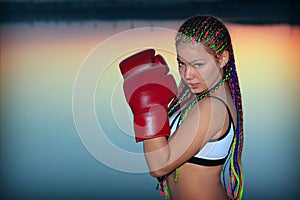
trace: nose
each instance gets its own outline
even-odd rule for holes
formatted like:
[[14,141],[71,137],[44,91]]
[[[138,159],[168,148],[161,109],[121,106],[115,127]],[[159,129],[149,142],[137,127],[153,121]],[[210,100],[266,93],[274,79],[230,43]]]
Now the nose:
[[186,80],[190,80],[193,79],[194,75],[194,71],[193,67],[192,67],[188,65],[187,65],[185,69],[184,77]]

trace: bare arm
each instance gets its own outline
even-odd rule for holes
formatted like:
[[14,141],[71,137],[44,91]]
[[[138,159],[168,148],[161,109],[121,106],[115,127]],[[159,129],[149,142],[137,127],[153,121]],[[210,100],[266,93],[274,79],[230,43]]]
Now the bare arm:
[[208,141],[221,131],[225,123],[226,113],[226,109],[223,104],[210,98],[204,98],[198,104],[194,105],[189,114],[176,131],[169,141],[164,137],[160,137],[149,139],[144,141],[144,151],[149,168],[152,176],[159,177],[167,174],[173,171],[177,167],[181,165],[196,154],[203,146]]

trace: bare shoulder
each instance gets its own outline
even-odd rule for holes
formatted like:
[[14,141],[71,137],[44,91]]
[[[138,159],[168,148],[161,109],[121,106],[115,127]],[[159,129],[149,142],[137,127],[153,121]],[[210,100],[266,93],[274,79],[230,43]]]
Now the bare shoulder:
[[221,98],[213,96],[209,96],[205,97],[196,103],[195,107],[194,105],[190,112],[191,115],[199,115],[205,118],[208,118],[213,117],[209,120],[213,120],[216,119],[225,115],[227,110],[226,105],[227,105],[226,101]]
[[220,132],[224,127],[228,123],[229,117],[226,105],[226,102],[220,98],[215,98],[211,96],[207,96],[202,99],[198,102],[196,104],[191,110],[188,118],[193,119],[193,121],[198,120],[200,125],[206,130],[207,136],[208,136],[210,140],[216,133]]

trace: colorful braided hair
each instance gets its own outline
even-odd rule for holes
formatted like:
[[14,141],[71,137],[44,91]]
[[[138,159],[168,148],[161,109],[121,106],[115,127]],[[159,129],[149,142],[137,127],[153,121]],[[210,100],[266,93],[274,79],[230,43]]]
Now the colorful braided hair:
[[[243,146],[243,114],[241,96],[233,51],[231,40],[228,30],[222,22],[211,16],[195,16],[185,21],[179,29],[176,38],[176,43],[180,41],[187,42],[194,42],[201,43],[209,52],[214,54],[216,58],[219,58],[225,50],[229,52],[229,61],[224,68],[224,75],[223,80],[216,87],[197,98],[198,101],[205,96],[209,95],[226,81],[228,81],[232,96],[237,112],[237,123],[235,127],[235,133],[232,145],[230,158],[227,161],[223,168],[223,183],[226,189],[225,177],[224,172],[227,164],[230,160],[230,164],[228,168],[229,172],[229,182],[227,185],[227,193],[230,198],[236,200],[242,199],[244,183],[243,173],[241,163],[241,158]],[[181,81],[179,87],[177,98],[172,102],[169,108],[169,115],[171,116],[175,112],[193,95],[187,86]],[[180,120],[184,120],[185,116],[184,114]],[[185,111],[189,112],[189,109]]]

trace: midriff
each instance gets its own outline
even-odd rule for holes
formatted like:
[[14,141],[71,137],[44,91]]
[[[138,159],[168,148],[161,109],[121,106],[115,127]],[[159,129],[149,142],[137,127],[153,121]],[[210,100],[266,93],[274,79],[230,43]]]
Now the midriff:
[[179,168],[178,175],[178,180],[175,184],[174,180],[175,172],[171,173],[167,178],[169,188],[171,195],[171,199],[174,200],[223,200],[227,199],[226,193],[220,179],[220,173],[222,169],[222,165],[216,166],[203,166],[190,163],[186,163]]

